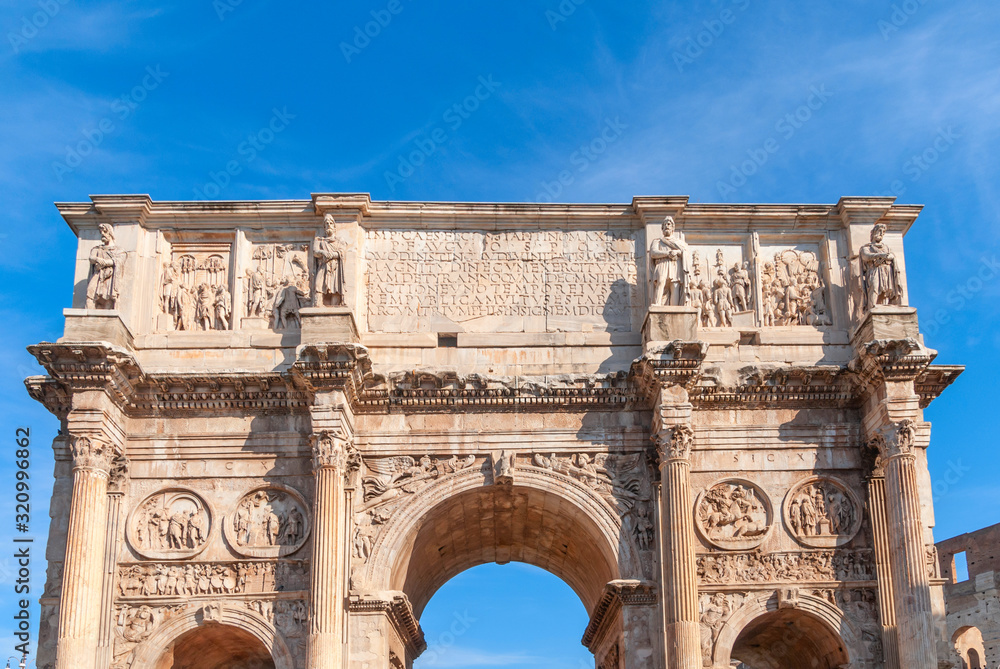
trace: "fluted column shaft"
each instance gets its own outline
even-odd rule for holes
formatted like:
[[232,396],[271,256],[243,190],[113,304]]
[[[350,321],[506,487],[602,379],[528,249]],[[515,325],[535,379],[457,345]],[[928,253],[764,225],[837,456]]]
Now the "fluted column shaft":
[[95,669],[100,632],[108,517],[108,488],[110,457],[107,445],[83,437],[76,438],[73,446],[74,456],[73,483],[59,613],[59,628],[56,653],[56,669]]
[[888,530],[894,604],[899,642],[899,665],[908,669],[936,669],[938,664],[935,645],[936,632],[933,625],[929,578],[926,566],[915,458],[909,448],[898,448],[889,458],[886,467],[886,492],[888,515]]
[[313,546],[311,565],[310,601],[311,606],[307,669],[342,669],[344,665],[344,645],[343,632],[346,603],[346,558],[345,463],[344,446],[328,435],[320,435],[314,448],[315,462],[315,492]]
[[664,567],[664,576],[667,665],[670,669],[700,669],[702,662],[699,617],[697,572],[690,478],[690,452],[693,439],[692,429],[684,424],[669,429],[669,436],[661,434],[659,447],[662,492],[660,496],[660,513],[664,530],[661,534],[661,554]]
[[892,570],[890,560],[891,549],[889,544],[887,508],[886,504],[885,481],[884,476],[878,475],[871,478],[868,485],[869,497],[869,509],[874,538],[875,557],[879,594],[880,617],[882,625],[882,638],[885,669],[900,669],[896,620],[892,581]]

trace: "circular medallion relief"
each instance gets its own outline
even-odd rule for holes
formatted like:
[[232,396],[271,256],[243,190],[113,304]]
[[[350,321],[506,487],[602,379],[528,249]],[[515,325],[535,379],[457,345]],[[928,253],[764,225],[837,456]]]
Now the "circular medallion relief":
[[695,524],[703,538],[712,545],[722,549],[741,550],[753,548],[764,542],[772,524],[773,514],[771,504],[765,493],[756,485],[748,481],[739,479],[728,479],[716,483],[700,494],[695,506],[696,512]]
[[160,491],[149,496],[132,512],[128,525],[127,540],[135,552],[146,558],[155,559],[185,559],[196,555],[202,551],[207,544],[212,524],[213,514],[209,506],[201,496],[187,489],[174,488]]
[[783,505],[783,515],[787,528],[794,538],[804,545],[811,547],[828,548],[840,546],[849,542],[859,531],[861,523],[861,506],[855,494],[843,482],[830,478],[814,476],[797,483],[786,495]]
[[295,552],[301,548],[309,535],[310,526],[306,502],[299,493],[287,487],[273,485],[255,489],[243,496],[233,511],[224,521],[224,531],[227,541],[238,554],[247,557],[263,558],[284,556]]

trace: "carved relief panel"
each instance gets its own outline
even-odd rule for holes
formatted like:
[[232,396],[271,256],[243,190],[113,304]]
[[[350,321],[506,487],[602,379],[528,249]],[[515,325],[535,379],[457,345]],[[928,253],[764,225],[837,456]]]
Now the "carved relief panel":
[[828,291],[818,245],[803,244],[792,248],[777,245],[761,247],[758,261],[760,277],[762,325],[767,326],[827,326],[832,324]]
[[146,498],[132,513],[128,523],[127,539],[129,544],[136,553],[146,558],[157,559],[181,559],[194,557],[204,549],[209,539],[214,515],[211,509],[202,497],[190,490],[177,488],[160,491]]
[[763,543],[772,525],[773,513],[770,499],[756,484],[740,479],[728,479],[716,483],[699,495],[695,507],[695,525],[702,537],[714,547],[730,550],[743,550],[756,547]]
[[699,309],[699,322],[702,327],[728,327],[751,326],[755,325],[754,308],[754,296],[751,265],[745,258],[744,246],[738,245],[717,245],[703,244],[691,247],[690,271],[688,275],[688,305]]
[[280,557],[296,552],[303,546],[309,534],[310,524],[306,502],[300,494],[287,487],[272,486],[253,490],[242,497],[235,508],[224,520],[224,530],[227,541],[235,552],[246,557]]
[[242,327],[246,329],[270,329],[280,330],[301,327],[299,309],[310,304],[309,244],[260,243],[253,246],[249,263],[245,276],[240,278],[244,285],[245,304],[241,305],[245,316],[242,320]]
[[170,245],[169,258],[161,268],[158,302],[160,314],[157,320],[157,330],[162,332],[173,331],[201,331],[230,330],[233,326],[232,286],[230,279],[231,244],[177,242]]
[[786,526],[792,535],[803,545],[820,548],[836,547],[848,543],[857,533],[861,525],[862,507],[856,496],[847,485],[834,479],[814,476],[799,483],[791,489],[784,500],[783,513]]

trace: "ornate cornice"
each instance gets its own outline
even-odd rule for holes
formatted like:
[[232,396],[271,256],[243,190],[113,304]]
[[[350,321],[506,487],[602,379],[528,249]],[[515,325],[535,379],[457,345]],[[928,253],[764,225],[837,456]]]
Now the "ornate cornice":
[[690,392],[691,401],[696,407],[711,408],[758,408],[762,406],[779,406],[791,408],[805,408],[824,407],[837,408],[851,405],[855,398],[854,389],[843,368],[836,366],[782,367],[767,368],[752,366],[739,370],[739,380],[731,385],[707,375]]
[[305,389],[297,387],[292,376],[286,373],[249,373],[189,374],[163,374],[149,375],[146,382],[136,391],[131,407],[133,415],[154,415],[203,411],[272,413],[277,412],[305,412],[311,404],[311,394]]
[[633,580],[614,580],[606,584],[603,595],[596,606],[583,636],[581,643],[593,652],[608,628],[613,625],[614,617],[623,606],[630,605],[651,606],[656,604],[658,599],[657,590],[655,583]]
[[352,405],[358,403],[367,388],[375,381],[368,349],[362,345],[347,343],[321,343],[301,345],[296,351],[296,359],[291,368],[291,373],[296,383],[312,392],[340,389],[344,390]]
[[961,365],[929,365],[915,381],[915,392],[920,396],[920,407],[925,408],[934,400],[942,394],[945,389],[953,383],[966,368]]
[[857,355],[848,366],[849,370],[857,375],[858,388],[863,392],[870,386],[884,381],[900,381],[915,380],[921,377],[938,353],[921,345],[915,338],[882,339],[866,342],[859,349]]
[[690,386],[700,377],[702,365],[709,350],[709,344],[699,341],[673,341],[662,345],[651,347],[639,358],[632,363],[629,376],[649,405],[652,406],[655,393],[664,386]]
[[[57,383],[68,396],[77,391],[94,390],[104,390],[120,407],[128,407],[138,385],[144,381],[145,375],[133,355],[122,348],[102,342],[69,344],[57,343],[45,343],[29,346],[28,350],[47,371],[52,382]],[[29,392],[44,402],[52,397],[51,388],[45,388],[43,383],[32,376]],[[56,414],[58,402],[49,408]]]
[[367,613],[384,613],[393,625],[410,652],[415,656],[423,652],[427,646],[423,632],[415,616],[411,605],[406,595],[402,593],[393,594],[390,600],[377,595],[353,593],[349,597],[348,608],[350,612]]

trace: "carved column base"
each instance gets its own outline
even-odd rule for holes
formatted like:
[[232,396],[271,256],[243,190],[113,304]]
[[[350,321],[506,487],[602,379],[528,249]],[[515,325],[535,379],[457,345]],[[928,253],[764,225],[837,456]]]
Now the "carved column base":
[[699,623],[690,621],[680,621],[667,625],[666,633],[666,642],[668,646],[668,658],[670,658],[669,669],[701,669],[703,662],[701,648],[701,627]]

